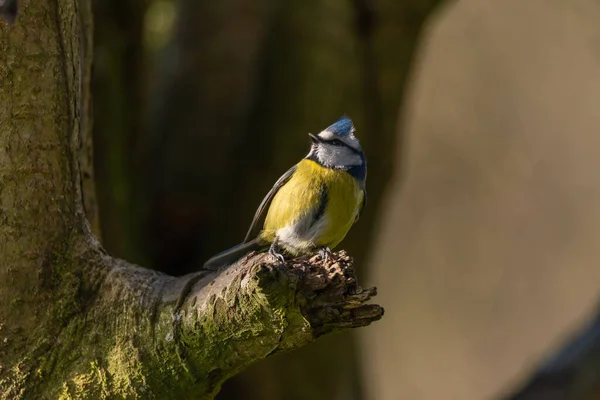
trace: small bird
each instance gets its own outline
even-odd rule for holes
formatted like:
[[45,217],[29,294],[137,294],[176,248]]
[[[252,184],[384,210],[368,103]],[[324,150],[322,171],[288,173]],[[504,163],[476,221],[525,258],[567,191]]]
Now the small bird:
[[[299,162],[280,177],[258,207],[243,243],[214,256],[203,265],[205,269],[216,269],[232,263],[251,251],[263,251],[267,249],[272,256],[281,262],[285,261],[284,254],[296,257],[313,253],[317,251],[326,259],[333,249],[341,242],[360,215],[366,203],[366,184],[367,168],[365,155],[358,140],[354,134],[355,128],[350,118],[344,116],[317,135],[308,134],[312,142],[309,153]],[[260,224],[264,218],[262,230]]]

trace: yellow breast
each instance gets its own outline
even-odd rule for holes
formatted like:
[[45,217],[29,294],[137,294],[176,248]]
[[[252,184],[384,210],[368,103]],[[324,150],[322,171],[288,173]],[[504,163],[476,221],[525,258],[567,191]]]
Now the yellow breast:
[[[292,226],[298,225],[296,231],[291,237],[298,242],[293,245],[299,248],[292,253],[299,253],[312,250],[316,247],[327,247],[334,248],[345,236],[354,222],[362,200],[363,192],[353,177],[346,171],[328,169],[311,160],[303,159],[297,166],[296,170],[288,182],[282,186],[274,197],[267,213],[263,231],[261,235],[263,239],[273,243],[278,232]],[[316,214],[323,199],[321,192],[323,187],[326,191],[326,202],[323,212],[323,218],[318,225],[313,225],[312,232],[307,224],[320,222],[311,217]]]

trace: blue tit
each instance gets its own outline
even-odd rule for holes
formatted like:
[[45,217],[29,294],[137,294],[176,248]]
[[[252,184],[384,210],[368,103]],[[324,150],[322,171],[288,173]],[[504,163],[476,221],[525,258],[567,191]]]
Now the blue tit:
[[366,157],[356,136],[353,121],[344,116],[317,135],[309,134],[312,143],[309,153],[299,162],[282,175],[260,204],[256,212],[244,242],[209,259],[203,266],[207,269],[215,269],[232,263],[251,251],[268,251],[276,259],[284,261],[284,254],[295,257],[311,254],[318,251],[325,257],[341,242],[360,215],[366,203],[366,180],[367,172]]

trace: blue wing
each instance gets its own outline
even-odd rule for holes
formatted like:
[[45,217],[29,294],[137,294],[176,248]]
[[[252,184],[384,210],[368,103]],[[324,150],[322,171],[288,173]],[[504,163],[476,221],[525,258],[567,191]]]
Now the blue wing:
[[248,242],[255,238],[261,230],[261,226],[272,199],[278,191],[292,176],[297,169],[297,165],[294,165],[279,178],[260,204],[256,211],[250,227],[244,240],[244,243]]

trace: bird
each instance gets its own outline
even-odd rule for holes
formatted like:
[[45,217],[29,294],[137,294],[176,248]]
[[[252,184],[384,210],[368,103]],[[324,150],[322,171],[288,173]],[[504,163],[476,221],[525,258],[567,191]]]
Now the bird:
[[334,123],[316,135],[309,133],[311,144],[308,154],[279,178],[259,205],[243,242],[210,258],[204,265],[203,269],[216,270],[233,263],[251,251],[267,251],[276,260],[285,262],[285,256],[296,257],[318,253],[326,260],[331,254],[331,250],[339,244],[362,213],[367,201],[366,183],[367,173],[367,163],[365,154],[355,133],[355,128],[351,118],[343,116]]

